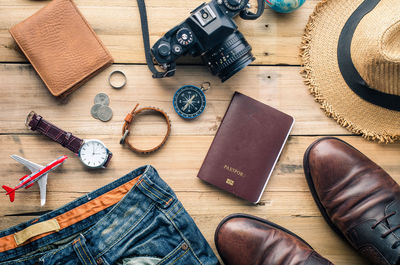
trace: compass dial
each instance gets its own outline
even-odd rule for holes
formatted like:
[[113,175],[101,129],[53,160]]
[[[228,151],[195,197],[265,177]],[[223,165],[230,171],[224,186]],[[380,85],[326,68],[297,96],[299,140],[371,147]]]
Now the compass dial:
[[185,119],[193,119],[199,116],[204,110],[206,106],[206,100],[205,96],[203,92],[200,88],[193,86],[183,86],[175,93],[173,101],[174,108],[178,115]]

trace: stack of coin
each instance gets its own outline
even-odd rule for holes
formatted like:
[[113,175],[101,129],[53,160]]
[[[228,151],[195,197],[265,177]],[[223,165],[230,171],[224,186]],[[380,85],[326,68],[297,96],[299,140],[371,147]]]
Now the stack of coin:
[[94,104],[91,109],[91,115],[96,119],[98,119],[104,122],[110,121],[113,115],[112,109],[109,106],[110,101],[108,96],[104,93],[100,93],[95,96],[94,100]]

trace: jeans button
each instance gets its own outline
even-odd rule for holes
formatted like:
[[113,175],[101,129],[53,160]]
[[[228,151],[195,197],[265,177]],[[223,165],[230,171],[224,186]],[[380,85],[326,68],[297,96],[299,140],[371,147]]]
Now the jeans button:
[[98,258],[96,261],[96,262],[98,265],[102,265],[103,263],[103,262],[102,258]]
[[188,248],[188,247],[187,243],[183,243],[181,247],[183,250],[187,250]]

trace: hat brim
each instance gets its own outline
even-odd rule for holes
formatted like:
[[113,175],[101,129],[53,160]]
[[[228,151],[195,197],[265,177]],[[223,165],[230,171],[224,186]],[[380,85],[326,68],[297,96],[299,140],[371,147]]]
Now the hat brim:
[[337,123],[346,128],[353,133],[361,135],[367,139],[388,143],[394,142],[400,140],[400,111],[393,111],[370,103],[364,100],[354,93],[348,86],[341,74],[338,63],[337,54],[337,48],[340,34],[346,22],[352,14],[364,0],[322,0],[316,7],[313,13],[310,17],[303,36],[301,51],[301,56],[303,63],[302,73],[305,79],[305,83],[309,87],[310,91],[327,115],[337,121]]

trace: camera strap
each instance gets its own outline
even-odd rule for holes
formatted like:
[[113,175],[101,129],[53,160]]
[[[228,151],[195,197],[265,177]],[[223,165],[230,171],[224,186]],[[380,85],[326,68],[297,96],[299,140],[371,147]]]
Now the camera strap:
[[168,68],[167,68],[165,72],[161,72],[157,70],[154,63],[152,59],[150,48],[149,34],[148,23],[146,8],[144,0],[137,0],[140,15],[143,40],[146,60],[148,67],[153,74],[153,78],[160,78],[169,77],[174,75],[176,70],[176,66],[175,62],[170,64]]
[[257,0],[258,2],[258,6],[256,14],[249,11],[246,9],[241,12],[240,11],[240,16],[242,19],[249,20],[253,20],[257,19],[263,14],[265,7],[264,0]]

